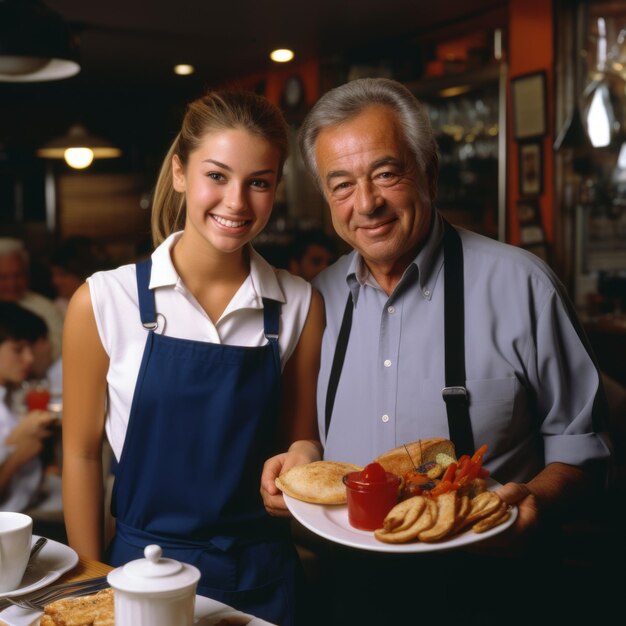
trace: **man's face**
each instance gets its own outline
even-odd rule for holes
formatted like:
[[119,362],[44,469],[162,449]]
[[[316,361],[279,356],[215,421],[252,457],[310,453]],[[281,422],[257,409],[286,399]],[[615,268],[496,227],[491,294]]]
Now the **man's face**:
[[0,300],[16,302],[22,299],[27,289],[27,270],[23,259],[19,253],[14,253],[0,257]]
[[360,253],[372,272],[402,273],[414,257],[421,242],[427,235],[432,213],[428,200],[427,187],[415,164],[415,160],[402,135],[395,113],[385,106],[375,105],[368,108],[354,118],[343,123],[328,127],[319,134],[315,148],[316,161],[325,196],[330,206],[332,221],[337,234]]

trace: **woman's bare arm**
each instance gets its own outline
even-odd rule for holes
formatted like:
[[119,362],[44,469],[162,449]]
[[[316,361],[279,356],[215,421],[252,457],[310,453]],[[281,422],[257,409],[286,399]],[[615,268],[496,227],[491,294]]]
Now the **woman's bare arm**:
[[283,434],[284,446],[288,451],[271,458],[265,464],[261,482],[261,491],[267,511],[274,515],[286,515],[287,511],[281,494],[274,484],[275,477],[292,466],[307,463],[320,459],[322,451],[317,426],[316,395],[318,373],[320,364],[321,343],[325,322],[324,306],[320,294],[314,289],[306,322],[296,349],[285,366],[282,383],[283,387],[283,404],[281,430]]
[[102,559],[103,497],[103,475],[102,452],[106,391],[106,376],[109,360],[99,338],[88,286],[84,283],[74,295],[68,308],[63,335],[63,500],[65,520],[69,543],[81,556],[94,559]]

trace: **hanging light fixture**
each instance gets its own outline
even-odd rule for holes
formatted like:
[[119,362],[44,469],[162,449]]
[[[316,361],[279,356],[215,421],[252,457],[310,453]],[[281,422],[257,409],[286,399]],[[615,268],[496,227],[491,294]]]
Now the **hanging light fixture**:
[[607,33],[606,20],[600,16],[597,21],[598,36],[596,58],[596,65],[594,79],[586,88],[583,94],[583,98],[585,103],[587,132],[593,146],[597,148],[607,147],[615,143],[622,129],[622,114],[624,83],[624,79],[613,71],[608,56]]
[[0,0],[0,82],[30,82],[54,80],[71,77],[80,71],[80,67],[76,60],[77,49],[69,28],[60,16],[38,0]]
[[76,169],[84,169],[90,165],[94,159],[119,157],[122,153],[120,149],[103,139],[92,135],[82,126],[77,124],[71,127],[66,135],[52,140],[37,151],[37,155],[43,158],[56,159],[64,159],[68,165]]

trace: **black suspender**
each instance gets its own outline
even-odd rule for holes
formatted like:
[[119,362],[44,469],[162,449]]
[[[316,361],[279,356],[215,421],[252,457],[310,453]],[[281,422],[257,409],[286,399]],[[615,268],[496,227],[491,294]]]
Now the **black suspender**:
[[463,454],[473,454],[474,449],[473,437],[468,407],[469,401],[466,387],[464,325],[464,276],[462,243],[457,232],[448,222],[444,220],[444,332],[445,354],[445,386],[441,393],[446,405],[450,439],[454,444],[458,458]]
[[[445,386],[441,393],[446,406],[450,439],[454,443],[457,456],[474,453],[473,437],[468,406],[469,400],[465,384],[464,304],[463,255],[461,240],[457,232],[448,222],[444,220],[444,324],[445,346]],[[328,434],[339,381],[345,357],[352,324],[353,300],[349,292],[333,359],[326,398],[325,415],[326,436]]]
[[352,324],[353,306],[352,294],[349,292],[340,330],[338,337],[330,375],[327,393],[325,411],[325,433],[328,433],[332,415],[338,385],[345,357]]

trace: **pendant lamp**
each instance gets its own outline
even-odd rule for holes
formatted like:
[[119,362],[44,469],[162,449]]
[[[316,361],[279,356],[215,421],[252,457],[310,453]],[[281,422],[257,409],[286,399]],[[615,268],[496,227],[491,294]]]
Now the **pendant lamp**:
[[81,71],[77,59],[77,48],[69,28],[60,16],[38,0],[0,0],[0,82],[31,82],[55,80],[71,77]]
[[64,159],[68,165],[76,169],[83,169],[89,166],[94,159],[119,157],[123,152],[104,139],[92,135],[82,126],[77,124],[71,127],[66,135],[52,140],[37,151],[37,155],[43,158],[54,159]]

